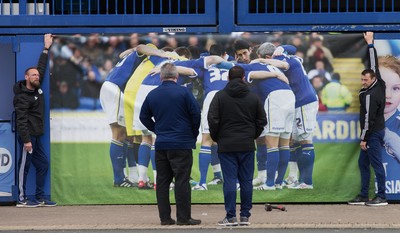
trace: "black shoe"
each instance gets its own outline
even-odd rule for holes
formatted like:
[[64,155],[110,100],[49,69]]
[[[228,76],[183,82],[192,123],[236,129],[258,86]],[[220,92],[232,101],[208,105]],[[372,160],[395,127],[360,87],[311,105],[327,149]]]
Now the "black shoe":
[[179,221],[178,220],[177,225],[197,225],[201,224],[201,220],[190,218],[189,220],[185,221]]
[[365,205],[370,206],[383,206],[388,205],[388,203],[386,199],[376,196],[376,197],[371,200],[372,201],[365,202]]
[[176,223],[176,221],[175,220],[171,218],[172,219],[170,219],[166,221],[161,221],[161,225],[175,225]]
[[359,195],[358,194],[355,198],[349,201],[348,202],[349,205],[365,205],[366,202],[369,202],[369,199],[367,197],[363,197]]

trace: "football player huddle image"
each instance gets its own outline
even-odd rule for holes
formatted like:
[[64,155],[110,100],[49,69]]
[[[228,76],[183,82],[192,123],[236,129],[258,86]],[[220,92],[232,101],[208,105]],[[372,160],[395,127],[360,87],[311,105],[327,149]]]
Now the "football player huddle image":
[[[253,202],[330,202],[347,201],[357,196],[362,178],[357,171],[362,129],[359,124],[360,110],[358,95],[361,71],[368,67],[366,56],[359,51],[366,51],[368,45],[359,33],[349,35],[360,44],[342,46],[337,43],[342,35],[318,33],[229,33],[222,36],[195,34],[139,34],[103,36],[98,34],[80,35],[80,40],[67,36],[57,37],[50,51],[53,58],[50,102],[60,100],[53,97],[61,94],[77,101],[77,106],[51,105],[52,128],[61,123],[64,131],[75,130],[88,140],[76,141],[72,138],[55,138],[52,142],[52,152],[59,155],[54,161],[55,170],[51,173],[60,181],[52,185],[62,203],[70,203],[74,200],[80,203],[109,203],[120,204],[155,203],[157,187],[157,140],[167,135],[176,139],[188,132],[178,131],[184,125],[171,122],[171,131],[166,132],[156,127],[147,128],[142,119],[143,109],[154,114],[154,110],[144,105],[148,96],[163,85],[161,67],[168,63],[174,64],[178,74],[176,85],[183,87],[192,95],[201,111],[200,120],[189,181],[193,203],[223,203],[224,178],[216,141],[211,138],[208,117],[210,106],[216,94],[225,88],[228,83],[228,72],[233,67],[238,66],[244,69],[244,82],[251,92],[256,94],[261,102],[267,121],[260,136],[255,139],[255,169],[252,182]],[[384,190],[387,201],[400,198],[400,177],[397,171],[400,167],[400,62],[397,57],[398,43],[375,39],[379,71],[385,86],[384,129],[383,146],[380,152],[381,162],[384,172]],[[87,195],[66,194],[62,191],[69,187],[72,175]],[[336,95],[333,86],[340,84],[346,86],[347,97]],[[85,157],[61,156],[68,153],[67,144]],[[322,96],[337,96],[335,104],[344,103],[333,108]],[[102,133],[91,133],[91,127],[78,127],[92,124],[98,125]],[[161,117],[167,118],[178,112],[168,108]],[[178,148],[187,142],[181,139],[168,149]],[[390,54],[380,54],[380,46],[391,49]],[[174,192],[176,186],[174,178],[169,185],[169,191]],[[71,124],[62,123],[66,117],[74,118]],[[240,185],[237,180],[236,191],[241,191]],[[376,187],[368,187],[370,195]],[[93,193],[97,191],[103,193],[102,197]],[[77,161],[81,161],[78,166],[72,167]],[[355,187],[350,192],[347,187]],[[94,134],[97,138],[90,141]]]

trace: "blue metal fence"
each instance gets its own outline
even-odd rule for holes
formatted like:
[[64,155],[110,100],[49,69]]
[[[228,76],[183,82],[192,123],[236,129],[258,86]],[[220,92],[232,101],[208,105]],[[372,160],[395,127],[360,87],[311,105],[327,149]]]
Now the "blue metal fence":
[[[352,30],[365,30],[365,28],[373,26],[379,30],[391,30],[398,29],[398,24],[400,21],[400,0],[250,0],[248,1],[239,1],[236,10],[236,24],[240,26],[262,26],[266,29],[275,30],[285,28],[286,30],[308,28],[311,30],[337,30],[341,31],[349,29]],[[252,28],[248,27],[247,30],[252,30]],[[247,27],[240,27],[244,29]]]
[[400,29],[400,0],[0,0],[0,33],[10,34],[56,32],[60,33],[109,32],[119,33],[128,30],[142,32],[164,32],[168,31],[187,32],[214,32],[247,31],[353,31],[361,30],[392,31]]
[[[52,28],[57,31],[74,28],[74,29],[85,27],[91,31],[90,27],[104,28],[119,30],[126,30],[126,28],[139,27],[148,27],[142,29],[142,31],[149,30],[153,27],[158,28],[179,26],[184,27],[198,26],[211,27],[215,28],[217,23],[216,14],[216,0],[0,0],[0,27],[8,27],[19,28],[24,27],[26,31],[29,28]],[[186,30],[186,28],[182,28],[179,30]],[[209,31],[214,31],[210,27]]]

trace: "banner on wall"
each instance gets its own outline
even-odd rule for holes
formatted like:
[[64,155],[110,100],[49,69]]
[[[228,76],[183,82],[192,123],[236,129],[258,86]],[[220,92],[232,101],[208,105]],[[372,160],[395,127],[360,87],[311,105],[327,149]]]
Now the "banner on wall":
[[[51,102],[52,109],[51,113],[52,197],[61,204],[139,204],[156,202],[154,190],[140,190],[136,188],[115,188],[113,181],[113,171],[110,158],[111,131],[107,118],[99,103],[99,95],[100,89],[108,73],[119,60],[117,55],[134,44],[150,42],[149,36],[134,33],[129,36],[109,37],[90,36],[79,38],[61,38],[58,45],[52,48],[54,54],[51,84],[52,97]],[[290,190],[285,188],[278,191],[254,191],[253,202],[343,202],[351,199],[358,194],[360,187],[358,164],[360,125],[359,127],[358,105],[359,75],[364,67],[365,43],[360,35],[323,35],[324,48],[315,48],[310,43],[312,35],[298,34],[283,34],[277,39],[275,34],[263,33],[236,33],[215,38],[211,35],[183,36],[159,35],[151,41],[160,47],[167,46],[173,47],[179,45],[187,46],[190,38],[197,41],[198,54],[206,52],[208,44],[213,43],[224,45],[228,55],[234,58],[231,47],[233,41],[238,38],[247,39],[253,47],[263,41],[272,41],[276,43],[294,43],[299,38],[297,55],[304,57],[304,65],[310,80],[318,92],[330,81],[332,73],[340,73],[341,83],[347,87],[352,96],[350,107],[345,111],[332,113],[321,107],[317,119],[318,123],[314,133],[314,143],[316,152],[313,176],[313,190]],[[400,101],[400,81],[399,72],[381,72],[387,84],[387,103],[385,113],[388,136],[385,140],[385,149],[382,153],[386,176],[386,190],[388,200],[400,200],[400,116],[398,108]],[[222,185],[209,185],[207,191],[192,191],[192,203],[223,203]],[[397,42],[390,41],[376,41],[377,51],[395,52],[400,50]],[[194,162],[192,170],[192,179],[199,180],[198,147],[194,154]],[[325,53],[324,69],[317,69],[313,60],[320,52]],[[150,182],[154,182],[153,165],[149,162],[145,165]],[[127,161],[125,175],[136,171],[130,161]],[[212,181],[215,172],[210,165],[206,182]],[[201,91],[195,87],[192,92],[201,101]],[[346,47],[340,42],[343,38],[353,42]],[[313,75],[323,76],[319,84]],[[370,196],[374,196],[374,186],[372,182]],[[87,48],[87,43],[91,43],[91,49]]]
[[15,184],[15,179],[14,175],[15,169],[15,158],[13,157],[14,151],[14,141],[13,137],[14,135],[11,131],[11,123],[0,122],[0,136],[2,139],[0,142],[0,196],[12,196],[12,188]]

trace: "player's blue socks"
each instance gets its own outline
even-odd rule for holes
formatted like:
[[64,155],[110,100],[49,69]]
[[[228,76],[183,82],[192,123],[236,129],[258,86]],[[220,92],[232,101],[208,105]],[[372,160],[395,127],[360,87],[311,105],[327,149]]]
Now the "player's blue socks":
[[287,169],[290,156],[290,151],[289,146],[281,146],[283,147],[279,147],[279,162],[277,172],[278,170],[278,175],[276,179],[275,184],[277,184],[281,185],[283,182],[284,177]]
[[256,153],[257,161],[257,165],[258,171],[266,170],[267,152],[267,148],[265,144],[259,145],[257,143],[257,149]]
[[125,145],[126,149],[125,153],[126,155],[126,159],[128,163],[128,173],[124,164],[124,168],[125,174],[124,172],[125,177],[129,177],[127,178],[132,182],[138,182],[138,171],[135,157],[137,157],[139,145],[135,143],[133,143],[129,141],[125,141]]
[[151,147],[150,154],[150,158],[152,165],[153,170],[156,170],[155,154],[155,147],[153,144]]
[[134,144],[130,142],[125,141],[127,142],[125,142],[127,150],[126,151],[126,156],[128,164],[128,167],[134,167],[136,166],[135,155],[134,157],[135,150],[134,152],[135,147],[134,149]]
[[292,146],[294,147],[292,149],[291,147],[290,160],[288,161],[293,162],[291,161],[296,162],[298,161],[298,156],[301,155],[302,149],[300,143],[296,143]]
[[124,153],[124,143],[114,140],[112,140],[110,146],[110,157],[113,169],[114,179],[114,183],[118,184],[122,183],[125,177],[124,174],[123,170],[125,162]]
[[211,147],[205,146],[201,146],[199,153],[199,166],[200,176],[199,185],[205,184],[206,182],[207,175],[208,169],[211,159]]
[[139,181],[142,181],[147,182],[147,172],[150,159],[150,157],[151,145],[147,143],[141,143],[139,147],[138,156],[138,161]]
[[217,149],[218,151],[218,146],[216,145],[212,145],[211,150],[211,166],[213,167],[214,177],[214,178],[218,178],[222,180],[222,173],[220,165],[220,161],[219,159]]
[[313,168],[315,156],[314,148],[313,144],[303,144],[301,148],[302,148],[302,152],[300,156],[299,154],[298,160],[298,164],[300,173],[300,181],[303,182],[308,185],[313,185],[312,180]]
[[267,148],[267,159],[266,163],[267,177],[266,185],[270,187],[274,186],[275,182],[275,175],[278,167],[279,161],[279,149],[276,147],[272,148]]
[[142,166],[148,167],[150,159],[150,157],[151,145],[150,145],[146,143],[142,143],[139,147],[138,154],[138,164]]

